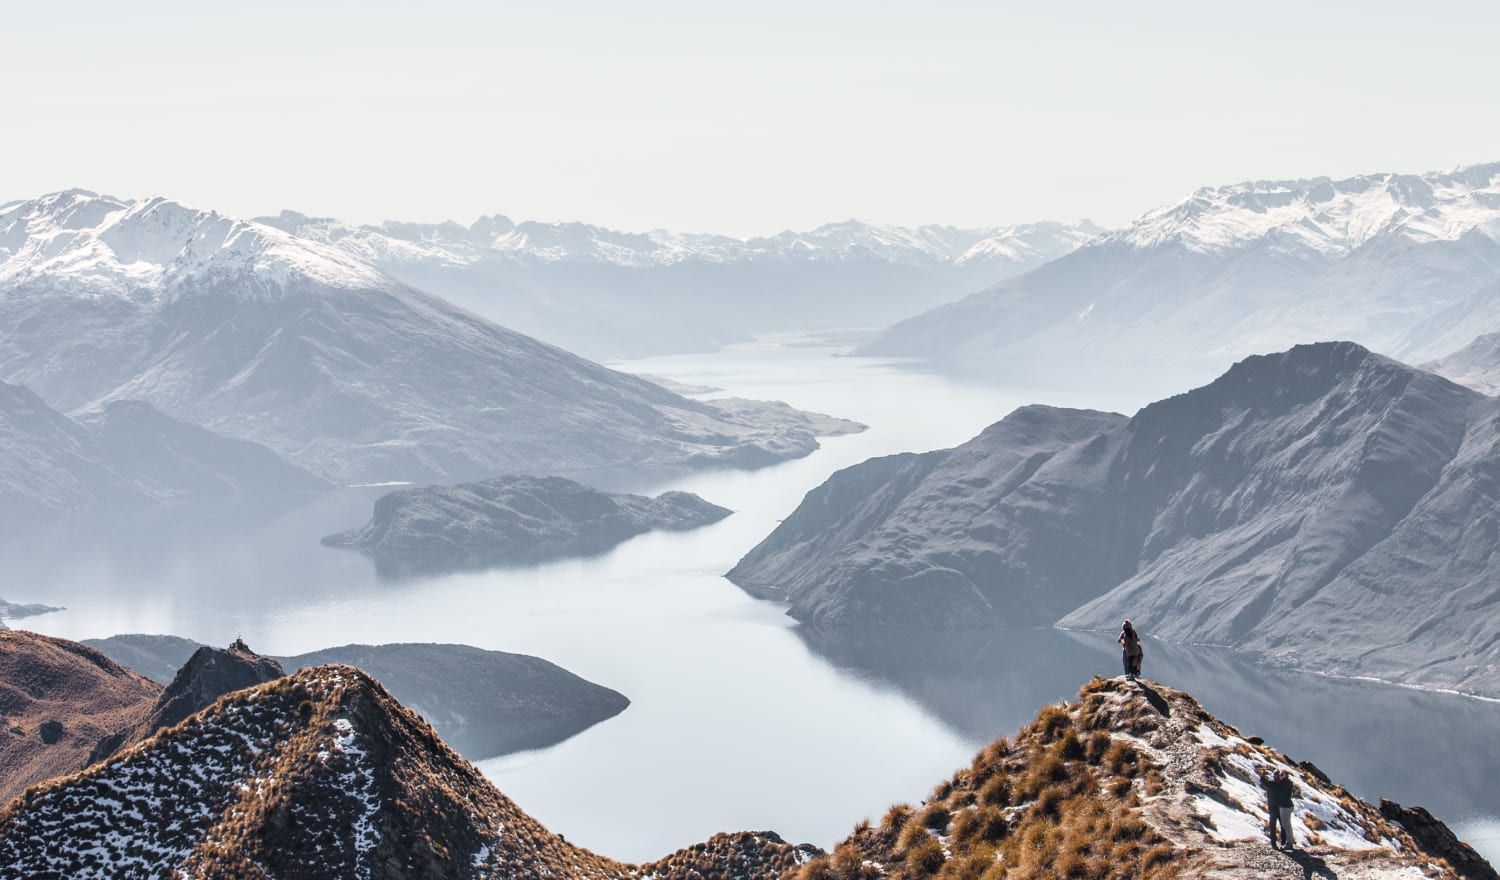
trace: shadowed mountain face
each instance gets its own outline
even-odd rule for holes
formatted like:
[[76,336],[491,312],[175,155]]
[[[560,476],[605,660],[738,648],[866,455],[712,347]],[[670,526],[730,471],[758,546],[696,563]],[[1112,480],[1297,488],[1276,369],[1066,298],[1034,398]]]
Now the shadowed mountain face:
[[1417,363],[1464,346],[1478,332],[1500,330],[1500,163],[1424,175],[1379,174],[1336,180],[1259,181],[1201,189],[1038,269],[894,325],[860,349],[863,353],[920,357],[943,369],[1051,387],[1118,383],[1160,391],[1208,379],[1244,355],[1317,339],[1346,338]]
[[560,477],[511,476],[448,487],[437,486],[393,492],[375,501],[373,517],[365,526],[323,538],[324,545],[354,548],[372,556],[382,572],[392,575],[533,562],[603,552],[631,537],[654,529],[685,530],[716,522],[732,512],[686,492],[667,492],[654,499],[638,495],[605,493]]
[[[471,760],[481,760],[522,750],[551,746],[623,711],[630,703],[624,695],[575,675],[541,658],[450,644],[344,645],[289,657],[255,658],[259,663],[293,672],[306,667],[334,663],[355,666],[377,679],[397,697],[437,727],[446,741]],[[170,636],[127,634],[86,642],[103,653],[164,683],[188,672],[185,663],[207,651],[233,661],[229,653],[201,646],[193,641]]]
[[1245,360],[1212,384],[1146,407],[1130,419],[1026,407],[958,449],[900,461],[876,460],[835,475],[730,573],[749,589],[784,589],[795,617],[831,623],[975,625],[1060,623],[1070,627],[1109,628],[1125,616],[1161,638],[1234,646],[1258,656],[1320,669],[1496,693],[1500,618],[1488,553],[1497,485],[1489,473],[1500,464],[1500,411],[1491,399],[1347,343],[1327,343]]
[[327,487],[324,481],[282,459],[268,449],[255,443],[229,439],[167,417],[149,404],[138,401],[113,401],[74,420],[51,408],[27,388],[0,382],[0,523],[27,523],[63,516],[80,516],[111,510],[139,508],[153,502],[196,497],[303,492]]
[[[1277,875],[1312,860],[1339,877],[1409,876],[1457,880],[1447,861],[1465,865],[1474,880],[1494,878],[1487,865],[1427,814],[1391,805],[1383,811],[1356,799],[1316,770],[1248,739],[1207,713],[1186,693],[1143,682],[1093,680],[1073,703],[1049,705],[1013,738],[994,741],[951,779],[939,783],[922,809],[894,805],[877,824],[863,823],[831,854],[788,845],[771,832],[722,834],[648,865],[626,865],[576,847],[538,824],[367,675],[349,666],[323,665],[233,694],[114,759],[28,791],[0,811],[0,869],[16,876],[114,877],[180,874],[211,879],[266,875],[308,878],[590,878],[594,880],[696,880],[721,876],[749,880],[839,880],[850,877],[978,876],[1001,862],[1008,877],[1047,878],[1058,867],[1077,862],[1099,878],[1174,878],[1187,869],[1230,879]],[[1292,781],[1297,852],[1279,853],[1264,843],[1265,813],[1257,775],[1280,770]],[[114,810],[119,802],[151,809]]]
[[766,424],[711,403],[687,400],[651,382],[616,372],[487,321],[397,281],[335,248],[162,199],[131,203],[75,190],[8,206],[0,217],[6,245],[0,252],[0,326],[26,328],[0,337],[0,379],[26,384],[52,405],[71,412],[121,400],[145,400],[172,417],[242,440],[253,440],[326,479],[341,481],[470,479],[515,472],[558,472],[602,467],[701,464],[758,465],[807,454],[817,447],[811,429]]

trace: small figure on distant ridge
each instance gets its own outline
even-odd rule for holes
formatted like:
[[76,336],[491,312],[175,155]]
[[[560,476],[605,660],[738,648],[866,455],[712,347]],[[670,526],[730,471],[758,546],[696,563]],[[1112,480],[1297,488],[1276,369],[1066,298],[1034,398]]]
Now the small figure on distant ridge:
[[1126,619],[1123,623],[1121,634],[1117,637],[1117,641],[1122,647],[1122,656],[1125,674],[1132,681],[1137,679],[1141,672],[1141,666],[1143,654],[1141,639],[1130,620]]
[[[1293,810],[1294,784],[1286,769],[1278,768],[1273,771],[1265,771],[1260,778],[1260,785],[1266,793],[1269,824],[1268,832],[1272,845],[1287,849],[1294,847],[1291,824]],[[1277,834],[1278,823],[1280,828],[1280,842],[1278,845]]]

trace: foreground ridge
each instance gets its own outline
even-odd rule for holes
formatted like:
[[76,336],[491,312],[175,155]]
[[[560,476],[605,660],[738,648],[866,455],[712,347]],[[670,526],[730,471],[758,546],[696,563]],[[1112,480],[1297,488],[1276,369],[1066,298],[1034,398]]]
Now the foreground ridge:
[[[1311,763],[1298,763],[1210,716],[1189,694],[1143,681],[1095,679],[1081,690],[1079,702],[1050,705],[1014,738],[994,741],[967,767],[937,786],[921,807],[894,805],[877,825],[862,823],[831,855],[814,858],[797,880],[853,880],[857,878],[974,878],[980,880],[1068,877],[1097,878],[1386,878],[1495,878],[1493,870],[1425,811],[1415,811],[1441,828],[1414,833],[1328,779]],[[1295,851],[1275,850],[1266,839],[1267,817],[1257,775],[1267,769],[1284,769],[1295,782]],[[1401,808],[1391,804],[1384,812],[1394,816]],[[1466,865],[1462,874],[1450,862]]]
[[[0,875],[24,877],[365,878],[440,878],[626,880],[1021,880],[1025,878],[1332,877],[1493,880],[1495,872],[1426,811],[1360,802],[1310,764],[1299,764],[1210,716],[1190,695],[1151,683],[1094,679],[1074,703],[1051,705],[1013,738],[994,741],[919,807],[895,805],[878,824],[863,822],[831,853],[789,844],[772,832],[725,833],[646,865],[626,865],[575,846],[529,817],[371,677],[351,667],[326,664],[227,695],[202,711],[89,769],[29,788],[0,812]],[[1299,850],[1283,853],[1268,846],[1257,772],[1275,767],[1292,774],[1298,798],[1294,824]]]

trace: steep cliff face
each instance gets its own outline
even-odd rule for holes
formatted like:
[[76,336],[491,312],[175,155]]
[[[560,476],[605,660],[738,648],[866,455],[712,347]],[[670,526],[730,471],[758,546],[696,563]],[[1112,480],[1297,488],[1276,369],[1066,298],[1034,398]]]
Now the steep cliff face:
[[1494,601],[1489,543],[1495,533],[1496,467],[1500,467],[1500,404],[1476,392],[1346,343],[1323,343],[1245,360],[1208,385],[1147,406],[1130,419],[1028,406],[961,447],[920,457],[875,460],[835,475],[730,572],[730,578],[756,591],[785,593],[798,618],[840,624],[975,626],[1014,623],[1107,629],[1126,616],[1161,637],[1231,646],[1285,662],[1433,685],[1500,693],[1500,604]]

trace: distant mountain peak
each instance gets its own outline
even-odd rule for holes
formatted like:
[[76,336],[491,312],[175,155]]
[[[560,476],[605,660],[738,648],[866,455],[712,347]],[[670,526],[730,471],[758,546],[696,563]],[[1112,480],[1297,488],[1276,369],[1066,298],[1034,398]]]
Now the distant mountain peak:
[[747,238],[656,229],[643,232],[621,231],[583,222],[514,221],[503,215],[483,216],[467,227],[452,221],[434,224],[387,221],[377,226],[356,226],[328,218],[311,218],[288,210],[260,221],[308,239],[333,244],[376,264],[430,262],[448,265],[466,265],[495,259],[591,262],[633,267],[665,266],[685,262],[735,263],[761,259],[840,260],[858,256],[896,262],[925,261],[937,264],[987,260],[1038,261],[1064,254],[1104,231],[1089,220],[1076,223],[1044,222],[967,229],[935,224],[909,228],[856,218],[822,224],[814,229]]
[[1457,168],[1447,172],[1419,174],[1379,173],[1336,179],[1321,177],[1292,180],[1260,180],[1200,188],[1180,201],[1153,210],[1108,238],[1138,247],[1178,245],[1194,251],[1232,250],[1260,240],[1278,240],[1286,246],[1330,254],[1346,254],[1377,235],[1397,234],[1420,240],[1455,240],[1476,227],[1500,238],[1500,163]]
[[244,293],[272,294],[284,285],[305,282],[341,289],[384,287],[394,282],[338,249],[300,239],[272,226],[236,219],[159,196],[132,201],[80,190],[68,190],[9,205],[0,211],[0,286],[52,293],[156,298],[213,287],[226,278],[254,274],[257,284],[237,286]]

